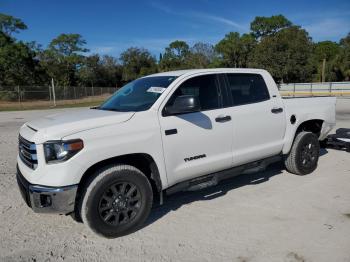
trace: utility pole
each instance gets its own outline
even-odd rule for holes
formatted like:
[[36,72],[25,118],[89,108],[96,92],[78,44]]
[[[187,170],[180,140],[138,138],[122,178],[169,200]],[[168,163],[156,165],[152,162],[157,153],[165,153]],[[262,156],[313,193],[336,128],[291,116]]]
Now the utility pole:
[[325,72],[326,62],[326,58],[323,59],[322,70],[322,77],[321,82],[325,82]]
[[49,95],[50,103],[51,105],[52,97],[51,91],[51,87],[50,84],[48,87],[49,91]]
[[56,107],[56,103],[55,90],[54,80],[53,77],[51,83],[52,81],[52,91],[53,97],[54,107]]
[[21,96],[20,86],[19,85],[17,86],[18,92],[18,99],[20,107],[22,110]]

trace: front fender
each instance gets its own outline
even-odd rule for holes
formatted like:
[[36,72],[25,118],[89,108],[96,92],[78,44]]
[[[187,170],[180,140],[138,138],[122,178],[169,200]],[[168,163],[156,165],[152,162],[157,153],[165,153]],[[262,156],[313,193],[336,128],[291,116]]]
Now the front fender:
[[132,154],[145,154],[151,156],[158,167],[162,188],[166,188],[168,184],[164,163],[161,137],[159,124],[156,115],[148,116],[154,112],[147,111],[136,113],[134,117],[125,123],[116,125],[103,127],[93,130],[89,130],[66,137],[63,139],[72,139],[79,138],[84,141],[84,149],[71,159],[80,166],[79,174],[74,177],[74,181],[78,183],[85,172],[92,166],[104,160],[120,156]]

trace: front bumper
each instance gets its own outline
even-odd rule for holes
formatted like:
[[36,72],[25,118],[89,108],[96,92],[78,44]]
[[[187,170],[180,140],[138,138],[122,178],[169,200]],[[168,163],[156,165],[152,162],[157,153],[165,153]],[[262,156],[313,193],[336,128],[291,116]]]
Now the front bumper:
[[23,176],[17,166],[17,172],[16,176],[21,195],[29,207],[33,209],[34,212],[41,213],[52,213],[67,214],[74,211],[75,201],[78,185],[67,186],[63,187],[52,187],[36,185],[30,184]]

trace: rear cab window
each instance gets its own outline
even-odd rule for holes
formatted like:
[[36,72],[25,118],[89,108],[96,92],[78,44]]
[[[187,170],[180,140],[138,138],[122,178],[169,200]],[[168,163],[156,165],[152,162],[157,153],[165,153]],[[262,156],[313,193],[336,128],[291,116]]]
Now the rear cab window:
[[248,104],[261,102],[271,99],[265,82],[263,78],[260,74],[242,73],[230,73],[226,74],[228,91],[232,98],[232,102],[233,106],[243,105]]

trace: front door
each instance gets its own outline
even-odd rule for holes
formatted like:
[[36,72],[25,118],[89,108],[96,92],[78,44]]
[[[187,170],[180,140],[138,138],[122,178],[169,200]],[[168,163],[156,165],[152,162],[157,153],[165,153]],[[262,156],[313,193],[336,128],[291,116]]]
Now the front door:
[[213,74],[192,77],[182,82],[173,93],[164,107],[171,106],[177,96],[186,95],[197,95],[201,106],[201,111],[197,112],[178,115],[165,115],[164,110],[159,114],[163,145],[168,181],[170,185],[199,176],[207,174],[231,167],[232,161],[232,122],[227,108],[222,108],[222,102],[221,89],[219,85],[217,75]]

